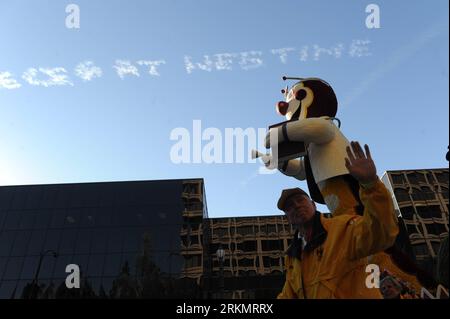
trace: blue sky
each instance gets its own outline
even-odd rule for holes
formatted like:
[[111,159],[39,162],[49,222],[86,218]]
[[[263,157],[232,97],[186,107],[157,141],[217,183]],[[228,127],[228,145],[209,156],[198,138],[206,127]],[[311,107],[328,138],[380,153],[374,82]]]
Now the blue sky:
[[[280,174],[257,175],[260,163],[195,163],[176,164],[171,161],[170,151],[176,142],[169,138],[173,128],[185,128],[192,132],[193,120],[201,120],[203,130],[211,126],[223,132],[227,128],[265,128],[284,119],[275,113],[274,104],[281,99],[282,75],[322,77],[333,86],[339,101],[338,117],[342,122],[342,130],[347,138],[370,144],[380,176],[385,170],[447,167],[449,84],[448,1],[255,1],[110,1],[0,1],[0,76],[0,149],[0,185],[132,180],[144,180],[201,177],[205,179],[209,213],[210,217],[280,214],[275,204],[282,188],[307,185]],[[57,68],[65,68],[68,85],[43,86],[30,84],[23,76],[31,68]],[[205,54],[215,62],[218,54],[234,54],[228,70],[220,70],[214,63],[209,71],[196,68],[188,72],[185,61],[188,56],[193,63],[203,63]],[[102,70],[101,76],[84,82],[74,71],[78,64],[89,61]],[[364,9],[372,2],[380,7],[380,29],[368,29],[365,24],[367,14]],[[66,29],[66,5],[76,3],[80,9],[80,29]],[[114,67],[116,60],[128,61],[139,72],[120,77]],[[165,62],[157,67],[158,75],[151,75],[145,66],[137,65],[140,60]],[[291,48],[284,63],[272,49]],[[260,60],[259,64],[241,64],[244,54]],[[357,42],[367,50],[355,55],[351,48]],[[38,79],[46,80],[44,73],[38,73]]]

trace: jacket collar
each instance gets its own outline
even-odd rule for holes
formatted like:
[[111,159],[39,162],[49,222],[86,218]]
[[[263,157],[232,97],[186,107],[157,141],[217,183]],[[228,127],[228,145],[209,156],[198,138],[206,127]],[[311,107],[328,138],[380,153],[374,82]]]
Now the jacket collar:
[[311,251],[323,244],[327,236],[327,232],[323,226],[321,222],[321,215],[323,215],[316,210],[313,221],[312,239],[303,247],[303,239],[299,235],[299,231],[297,230],[294,235],[291,245],[287,248],[286,254],[291,257],[301,260],[302,253],[303,249],[307,252]]

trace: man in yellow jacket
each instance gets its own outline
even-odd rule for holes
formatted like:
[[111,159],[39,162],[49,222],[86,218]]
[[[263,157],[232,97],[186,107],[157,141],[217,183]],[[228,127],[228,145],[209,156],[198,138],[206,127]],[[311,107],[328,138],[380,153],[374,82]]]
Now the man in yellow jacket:
[[367,144],[364,152],[358,142],[351,142],[352,151],[348,146],[347,151],[346,166],[350,173],[360,184],[360,197],[364,207],[364,212],[362,216],[345,214],[326,219],[323,214],[317,212],[315,204],[304,191],[298,188],[284,190],[278,202],[278,208],[284,211],[290,223],[297,229],[292,243],[288,250],[285,261],[286,273],[286,279],[285,284],[278,298],[382,298],[380,291],[371,276],[376,275],[370,272],[375,269],[366,267],[372,263],[371,256],[385,250],[393,245],[398,233],[397,220],[389,192],[377,176],[376,169]]

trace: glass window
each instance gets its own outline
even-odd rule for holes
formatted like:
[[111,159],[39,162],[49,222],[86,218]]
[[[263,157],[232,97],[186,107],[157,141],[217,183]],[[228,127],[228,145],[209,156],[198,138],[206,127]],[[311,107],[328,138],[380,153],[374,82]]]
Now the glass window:
[[190,242],[191,240],[191,245],[197,245],[199,244],[199,240],[198,237],[200,236],[194,235],[192,237],[191,235]]
[[131,252],[140,250],[140,249],[142,245],[142,240],[140,230],[139,228],[129,228],[123,230],[123,236],[124,234],[123,243],[123,251],[126,252]]
[[88,269],[87,272],[88,276],[102,276],[105,257],[105,255],[101,254],[103,255],[91,255],[89,259]]
[[51,228],[61,228],[64,226],[65,218],[65,210],[63,209],[56,209],[52,211],[52,215]]
[[79,209],[75,208],[73,208],[67,210],[64,222],[64,226],[68,228],[74,228],[79,226],[80,224],[81,213]]
[[90,293],[93,294],[95,294],[95,296],[98,296],[101,288],[102,286],[102,278],[100,277],[96,277],[98,278],[90,278],[89,281],[90,286],[92,290]]
[[237,233],[243,235],[254,235],[254,233],[253,226],[242,226],[237,228]]
[[113,277],[118,275],[120,272],[122,255],[120,254],[108,254],[110,255],[106,255],[105,266],[103,275],[105,276],[109,276]]
[[[39,279],[49,279],[53,277],[53,273],[57,259],[62,258],[64,258],[64,256],[59,256],[56,258],[52,255],[45,255],[42,259],[41,268],[39,274]],[[62,277],[59,278],[65,278],[66,276]]]
[[408,191],[404,189],[400,188],[395,188],[394,192],[396,199],[399,203],[402,202],[410,201],[410,199]]
[[114,214],[116,214],[115,218],[118,223],[113,225],[117,226],[135,226],[132,222],[133,218],[132,217],[135,211],[135,207],[116,207],[114,210]]
[[8,259],[7,257],[0,257],[0,285],[1,283],[2,278],[3,274],[3,273],[6,268],[7,263]]
[[181,240],[182,244],[186,247],[188,246],[188,236],[184,236],[186,235],[182,236],[181,235]]
[[165,269],[165,271],[170,273],[173,274],[179,274],[182,272],[183,266],[183,260],[184,260],[183,256],[169,252],[169,256],[168,258],[169,260],[168,269]]
[[271,266],[274,267],[279,266],[280,264],[280,259],[278,258],[271,258]]
[[[32,298],[31,295],[32,291],[30,290],[31,286],[31,281],[27,280],[21,280],[17,282],[17,285],[13,293],[13,296],[11,296],[11,299],[25,299]],[[37,298],[42,298],[39,294]]]
[[147,228],[146,231],[149,242],[152,249],[160,251],[163,250],[165,251],[170,250],[175,250],[179,249],[180,243],[180,225],[161,225],[154,228]]
[[416,174],[414,173],[410,173],[408,174],[407,175],[408,179],[410,184],[416,184],[418,183],[418,179]]
[[418,245],[413,245],[413,249],[415,253],[416,256],[427,255],[428,255],[428,248],[426,244],[416,244]]
[[70,185],[70,187],[68,190],[68,207],[74,208],[77,207],[82,207],[83,205],[83,196],[82,198],[81,189],[82,191],[84,185],[79,185],[73,184],[75,185]]
[[79,266],[80,268],[80,273],[81,277],[84,277],[87,273],[87,271],[89,263],[89,255],[85,254],[81,255],[73,255],[71,263]]
[[31,234],[31,238],[28,246],[27,255],[36,255],[41,254],[39,253],[43,251],[43,246],[45,242],[46,232],[45,230],[33,230]]
[[3,210],[0,209],[0,232],[3,228],[3,225],[7,215],[7,212]]
[[440,244],[437,242],[432,242],[431,245],[432,243],[433,250],[436,256],[439,252]]
[[40,279],[39,284],[42,285],[42,299],[54,299],[57,291],[58,285],[52,280],[41,280]]
[[91,248],[91,253],[104,253],[106,250],[108,231],[103,229],[99,229],[94,232],[92,237]]
[[61,243],[59,249],[59,253],[64,254],[73,254],[77,240],[77,236],[78,230],[72,229],[67,229],[62,232]]
[[400,209],[402,217],[405,219],[412,219],[415,212],[414,213],[414,208],[411,206],[405,206],[407,207],[403,207]]
[[415,174],[419,183],[426,183],[426,179],[424,174],[419,172],[418,172]]
[[[143,230],[138,228],[127,228],[124,233],[123,250],[124,252],[137,251],[145,248],[148,250],[155,250],[158,244],[155,234],[152,230],[147,229]],[[157,240],[163,240],[162,238]]]
[[256,250],[256,241],[245,241],[243,244],[243,250],[249,252],[257,251]]
[[26,202],[25,209],[30,209],[28,210],[36,209],[38,208],[42,197],[43,190],[41,186],[32,186],[28,187],[28,194]]
[[418,213],[421,218],[426,219],[432,218],[432,214],[429,207],[427,206],[416,206],[416,209]]
[[267,226],[267,233],[269,234],[273,233],[277,233],[276,229],[276,225],[270,224],[268,225]]
[[39,261],[39,256],[27,256],[29,257],[25,257],[25,258],[20,278],[23,279],[27,279],[32,280],[34,277],[36,273],[38,267]]
[[97,213],[95,208],[83,208],[85,209],[80,209],[81,221],[81,227],[92,227],[96,226],[97,219],[96,217]]
[[112,224],[112,209],[110,208],[98,208],[97,211],[97,226],[102,227],[110,227]]
[[21,212],[17,211],[9,211],[6,217],[4,225],[4,229],[9,230],[13,229],[17,229],[19,228],[20,218]]
[[54,205],[56,208],[63,208],[68,206],[69,193],[68,191],[71,186],[69,185],[58,185],[58,192],[57,192],[55,200]]
[[110,206],[108,207],[110,207],[114,205],[115,196],[114,191],[114,186],[109,184],[104,184],[100,186],[98,186],[97,194],[99,195],[99,200],[98,205],[102,207]]
[[107,251],[108,253],[112,253],[116,252],[118,253],[122,252],[122,248],[123,230],[121,229],[110,229],[108,233],[108,238]]
[[19,279],[23,262],[24,258],[25,257],[10,257],[7,264],[4,275],[3,276],[3,280],[14,280]]
[[77,240],[76,242],[75,253],[78,254],[89,254],[91,246],[91,240],[95,231],[96,230],[90,229],[81,229],[78,234]]
[[61,235],[61,230],[59,229],[51,229],[47,231],[47,234],[45,242],[43,249],[43,251],[48,250],[53,250],[58,251]]
[[[66,274],[66,269],[67,265],[72,264],[72,256],[63,255],[59,255],[56,259],[56,264],[53,277],[58,278],[66,278],[68,274],[67,272]],[[50,260],[55,259],[54,257],[50,255],[46,255],[44,258],[47,263]]]
[[81,254],[83,255],[74,255],[72,258],[72,259],[71,263],[74,264],[78,265],[80,269],[80,273],[81,277],[84,277],[87,273],[88,266],[89,260],[90,255],[86,254]]
[[437,178],[440,183],[444,183],[448,184],[449,182],[449,173],[447,172],[442,172],[444,173],[439,173],[435,174]]
[[0,283],[0,299],[10,299],[12,296],[16,287],[17,283],[17,281],[4,281]]
[[14,187],[14,197],[13,197],[11,209],[14,210],[21,210],[25,209],[26,197],[27,197],[28,187],[22,186],[17,186],[19,187]]
[[406,224],[408,233],[410,234],[414,234],[419,232],[418,231],[416,227],[416,225]]
[[263,256],[263,261],[264,267],[270,267],[271,263],[271,258],[267,256]]
[[35,221],[34,228],[39,229],[44,229],[48,228],[51,220],[52,214],[50,211],[46,210],[39,210],[38,212],[37,210]]
[[0,190],[0,209],[2,209],[6,210],[10,208],[12,202],[13,194],[13,187],[1,187]]
[[136,267],[137,253],[126,253],[122,255],[122,257],[121,270],[124,266],[126,262],[127,263],[129,267],[130,271],[130,275],[136,275]]
[[238,260],[239,266],[242,267],[253,267],[254,265],[254,260],[252,259],[245,258],[243,259]]
[[9,256],[10,254],[11,248],[12,248],[16,232],[14,231],[5,231],[0,234],[0,256]]
[[31,232],[29,231],[18,231],[16,235],[12,251],[11,250],[11,255],[14,256],[23,256],[26,254],[27,248],[31,234]]
[[47,286],[49,285],[49,282],[45,280],[38,280],[38,283],[39,289],[36,297],[32,297],[32,293],[33,293],[31,284],[31,280],[21,280],[20,282],[19,280],[16,290],[16,298],[29,298],[48,299],[49,293],[47,290]]
[[36,217],[36,213],[32,212],[24,212],[21,214],[21,218],[19,228],[22,229],[29,229],[33,228],[35,219]]
[[81,193],[80,197],[82,198],[82,206],[87,207],[93,207],[98,206],[98,195],[99,191],[98,188],[98,184],[86,184],[81,186]]
[[404,182],[403,174],[392,174],[391,176],[394,184],[403,184]]
[[55,201],[57,194],[58,190],[58,186],[56,185],[49,185],[47,186],[43,186],[43,193],[42,198],[40,202],[40,208],[46,208],[44,209],[54,208],[55,206]]
[[444,199],[448,200],[449,198],[449,192],[448,188],[442,187],[442,191],[441,194]]

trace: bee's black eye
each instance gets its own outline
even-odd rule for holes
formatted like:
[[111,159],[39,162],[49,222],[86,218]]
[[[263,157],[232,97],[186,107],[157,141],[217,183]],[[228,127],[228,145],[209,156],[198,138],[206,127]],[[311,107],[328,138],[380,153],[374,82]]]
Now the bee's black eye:
[[295,93],[295,95],[296,99],[300,101],[305,98],[307,94],[305,90],[301,89],[299,90]]

